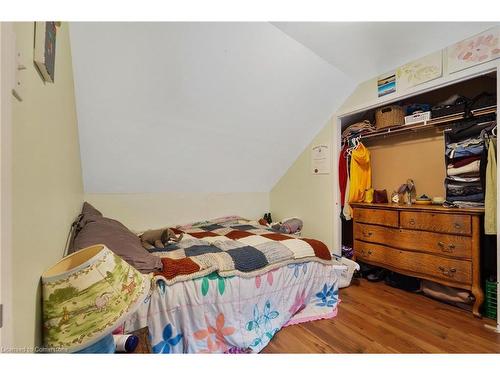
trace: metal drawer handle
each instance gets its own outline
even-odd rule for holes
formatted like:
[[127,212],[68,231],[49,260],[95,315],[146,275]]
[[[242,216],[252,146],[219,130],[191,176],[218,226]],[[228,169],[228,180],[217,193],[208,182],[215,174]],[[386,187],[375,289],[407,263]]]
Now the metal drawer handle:
[[409,220],[409,224],[411,225],[415,225],[415,218],[414,220],[413,218]]
[[446,247],[444,242],[443,241],[439,241],[438,244],[439,247],[441,247],[441,251],[446,252],[452,253],[455,248],[455,246],[454,244],[450,244]]
[[372,251],[370,250],[368,250],[368,254],[371,255],[372,253]]
[[364,230],[362,232],[363,236],[368,237],[370,237],[373,233],[368,231],[368,232]]
[[440,270],[442,274],[448,277],[454,277],[455,273],[456,273],[456,269],[454,268],[446,269],[445,267],[441,266],[439,266],[439,270]]
[[457,223],[455,223],[454,226],[456,229],[461,229],[461,224]]

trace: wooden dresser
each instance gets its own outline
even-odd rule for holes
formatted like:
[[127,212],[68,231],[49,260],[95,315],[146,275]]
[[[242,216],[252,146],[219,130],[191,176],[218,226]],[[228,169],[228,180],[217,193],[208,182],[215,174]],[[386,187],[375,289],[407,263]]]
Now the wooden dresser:
[[480,318],[479,309],[484,299],[480,276],[480,247],[481,217],[484,211],[480,209],[466,209],[446,208],[438,206],[353,203],[354,237],[354,249],[356,259],[404,274],[471,291],[475,298],[473,314]]

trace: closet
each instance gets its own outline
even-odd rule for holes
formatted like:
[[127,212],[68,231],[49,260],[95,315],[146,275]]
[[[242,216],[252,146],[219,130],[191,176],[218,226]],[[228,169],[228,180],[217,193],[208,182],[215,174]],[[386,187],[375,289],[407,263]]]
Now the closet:
[[[384,107],[395,105],[410,113],[412,108],[430,110],[431,118],[406,125],[397,124],[381,128],[373,127],[378,107],[358,112],[342,118],[342,142],[339,160],[339,173],[343,255],[351,253],[357,261],[421,279],[470,292],[474,316],[481,316],[484,290],[487,280],[496,280],[496,152],[497,72],[492,72],[423,93],[385,104]],[[375,189],[375,196],[385,190],[387,194],[387,202],[372,199],[373,190],[367,188]],[[397,196],[399,202],[392,202],[392,196]],[[437,204],[441,197],[445,204]]]

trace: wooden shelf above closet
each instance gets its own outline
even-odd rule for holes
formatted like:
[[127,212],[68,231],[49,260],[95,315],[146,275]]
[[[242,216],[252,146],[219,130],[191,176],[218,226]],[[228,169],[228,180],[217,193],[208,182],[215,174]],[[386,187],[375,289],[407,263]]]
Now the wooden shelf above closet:
[[[465,113],[463,112],[457,114],[436,118],[421,122],[411,124],[385,128],[380,130],[360,135],[360,139],[380,138],[399,134],[403,134],[425,129],[438,128],[463,119],[465,118]],[[470,111],[474,117],[497,113],[497,106],[492,106]]]

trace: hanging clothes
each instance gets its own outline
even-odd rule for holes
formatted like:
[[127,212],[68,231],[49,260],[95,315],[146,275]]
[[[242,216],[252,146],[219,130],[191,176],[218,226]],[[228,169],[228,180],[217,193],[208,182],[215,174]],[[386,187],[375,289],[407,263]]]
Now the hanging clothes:
[[485,234],[497,234],[497,221],[496,214],[497,210],[496,193],[497,186],[496,182],[497,178],[496,146],[496,139],[490,139],[488,149],[488,157],[486,169],[486,173],[485,212],[484,224],[485,230]]
[[351,156],[348,151],[352,146],[351,144],[352,140],[346,142],[345,152],[342,154],[345,159],[346,179],[343,202],[341,200],[341,218],[346,221],[350,221],[352,218],[352,209],[349,204],[350,177],[350,168]]
[[346,188],[348,175],[347,168],[347,160],[346,153],[348,146],[347,141],[340,153],[339,160],[339,177],[340,199],[340,204],[342,208],[344,205]]
[[357,148],[353,150],[351,154],[350,173],[349,203],[356,202],[363,202],[365,190],[371,188],[371,175],[370,152],[361,142]]
[[[349,194],[345,194],[343,206],[342,211],[343,218],[347,221],[351,220],[352,218],[352,209],[350,205],[349,204]],[[348,174],[347,178],[346,187],[346,192],[349,193],[350,189],[350,179]]]

